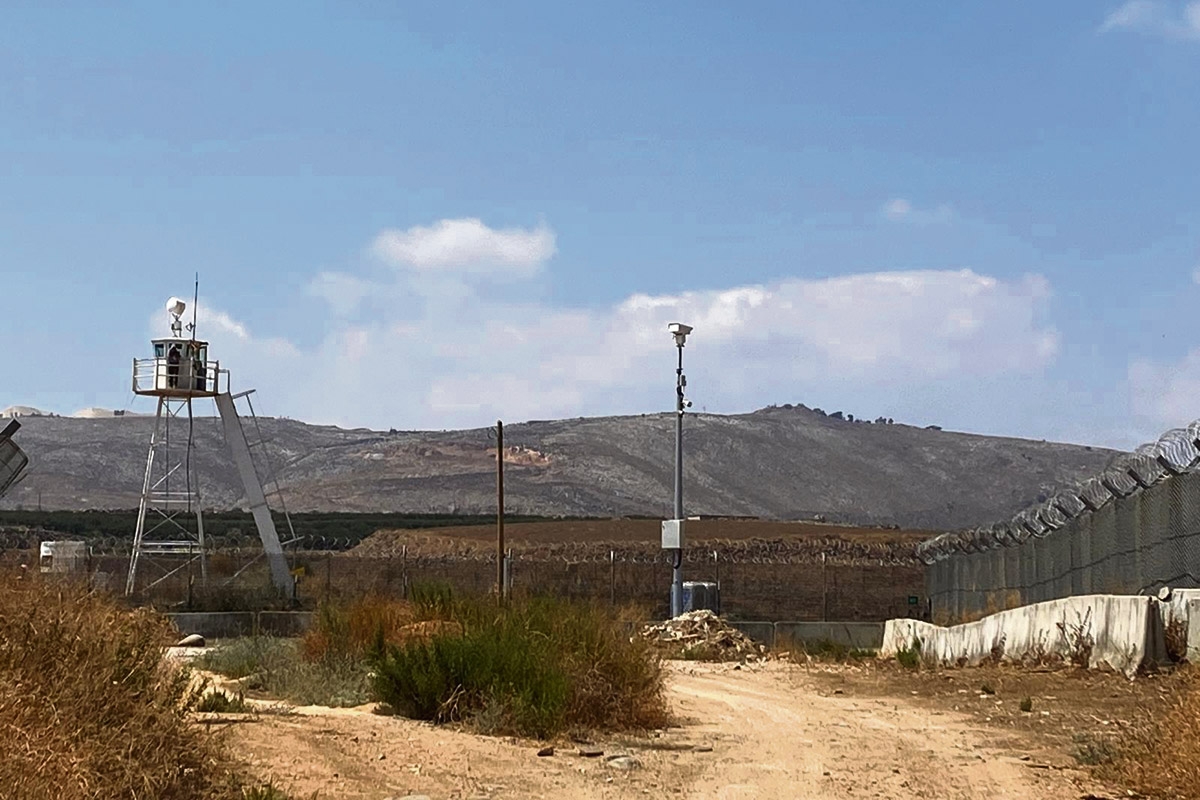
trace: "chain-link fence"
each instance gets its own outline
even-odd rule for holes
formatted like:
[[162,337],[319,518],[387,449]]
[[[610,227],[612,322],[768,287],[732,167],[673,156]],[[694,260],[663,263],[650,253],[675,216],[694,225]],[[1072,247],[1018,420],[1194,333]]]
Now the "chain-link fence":
[[985,528],[946,534],[919,545],[917,555],[927,566],[927,586],[934,620],[944,622],[972,619],[993,612],[1045,600],[1090,593],[1143,594],[1164,587],[1200,587],[1200,424],[1199,420],[1186,428],[1173,430],[1131,454],[1118,457],[1105,472],[1022,513],[1011,520]]
[[[268,569],[255,542],[212,542],[202,565],[199,558],[142,556],[136,601],[174,610],[253,610],[295,607],[313,608],[325,599],[349,600],[370,594],[404,597],[421,583],[448,584],[461,593],[493,593],[498,582],[495,551],[435,552],[428,548],[402,546],[368,555],[341,548],[353,541],[310,537],[289,548],[288,559],[295,581],[292,597],[279,598],[271,588]],[[910,556],[877,559],[868,555],[872,549],[849,546],[827,548],[833,553],[814,557],[812,545],[792,552],[773,543],[732,543],[684,549],[684,579],[718,583],[722,613],[731,619],[877,621],[899,616],[926,616],[922,565]],[[508,552],[512,590],[624,605],[632,603],[661,618],[669,612],[670,557],[661,551],[632,545],[621,547],[582,547]],[[106,539],[91,542],[79,571],[88,575],[93,585],[121,592],[129,564],[128,540]],[[36,570],[39,541],[62,538],[61,534],[33,529],[0,535],[0,562]]]

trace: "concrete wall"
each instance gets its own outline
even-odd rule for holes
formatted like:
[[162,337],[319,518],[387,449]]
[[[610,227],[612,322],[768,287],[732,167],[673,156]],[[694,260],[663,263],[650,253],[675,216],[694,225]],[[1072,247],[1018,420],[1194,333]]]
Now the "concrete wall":
[[207,639],[232,638],[251,635],[256,631],[255,612],[181,612],[166,614],[182,635],[199,634]]
[[730,626],[742,632],[755,641],[768,647],[774,646],[775,640],[775,623],[763,621],[737,621],[729,622]]
[[802,622],[733,621],[729,624],[757,641],[770,647],[778,645],[832,642],[846,647],[858,649],[878,650],[882,646],[884,627],[883,623],[833,622]]
[[258,634],[285,637],[301,635],[311,627],[313,614],[309,612],[263,611],[259,612],[182,612],[166,614],[182,635],[197,633],[208,639],[233,638]]
[[788,642],[803,643],[816,643],[828,641],[854,649],[879,650],[883,643],[884,623],[854,622],[780,622],[775,624],[776,642],[782,645]]
[[922,658],[941,664],[978,664],[991,656],[994,647],[1002,647],[1004,659],[1015,660],[1043,655],[1070,659],[1075,646],[1069,631],[1078,627],[1093,641],[1088,667],[1105,665],[1131,676],[1145,663],[1160,661],[1165,657],[1162,616],[1158,599],[1142,596],[1088,595],[1052,600],[994,614],[979,621],[948,627],[908,619],[890,620],[885,625],[881,657],[890,657],[920,640]]

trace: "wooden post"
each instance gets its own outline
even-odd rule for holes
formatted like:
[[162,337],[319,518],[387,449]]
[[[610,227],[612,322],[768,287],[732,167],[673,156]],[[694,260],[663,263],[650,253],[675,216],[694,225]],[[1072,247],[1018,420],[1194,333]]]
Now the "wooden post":
[[497,583],[498,597],[502,602],[505,598],[504,564],[505,560],[504,505],[504,459],[503,422],[498,420],[497,425],[497,549]]

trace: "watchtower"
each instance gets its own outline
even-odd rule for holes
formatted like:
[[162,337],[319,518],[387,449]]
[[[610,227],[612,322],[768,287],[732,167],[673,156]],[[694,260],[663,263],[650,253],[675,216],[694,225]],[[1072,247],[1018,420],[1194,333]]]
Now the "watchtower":
[[[145,589],[198,562],[202,584],[207,584],[208,576],[201,497],[192,462],[195,399],[213,398],[221,418],[226,440],[238,470],[269,564],[273,583],[280,592],[290,589],[291,578],[267,501],[264,480],[256,466],[234,400],[249,397],[253,390],[232,396],[229,386],[230,373],[209,357],[208,342],[195,338],[195,307],[191,324],[181,322],[188,304],[174,296],[167,301],[171,336],[152,339],[153,357],[133,360],[132,389],[136,395],[157,398],[156,420],[148,452],[125,594],[135,594],[139,570],[145,560],[160,567]],[[268,471],[267,482],[273,486],[272,494],[279,495],[278,485]],[[257,431],[252,404],[249,409]],[[255,444],[262,444],[261,434]]]

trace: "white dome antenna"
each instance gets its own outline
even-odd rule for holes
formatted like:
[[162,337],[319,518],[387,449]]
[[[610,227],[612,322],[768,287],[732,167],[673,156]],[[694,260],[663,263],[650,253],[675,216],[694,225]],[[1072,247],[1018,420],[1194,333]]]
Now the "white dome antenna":
[[181,321],[181,318],[187,307],[186,302],[180,298],[172,296],[166,303],[166,309],[172,318],[171,325],[172,334],[177,337],[181,337],[183,325]]

